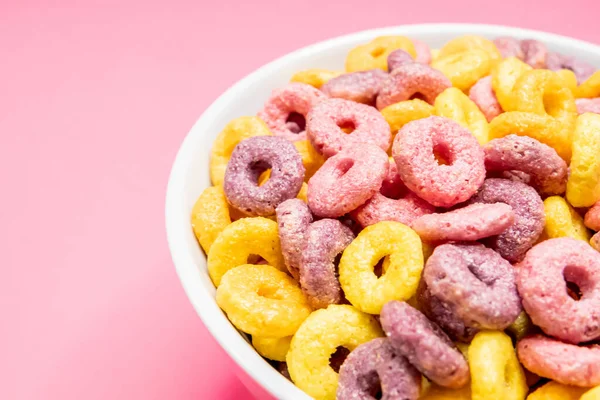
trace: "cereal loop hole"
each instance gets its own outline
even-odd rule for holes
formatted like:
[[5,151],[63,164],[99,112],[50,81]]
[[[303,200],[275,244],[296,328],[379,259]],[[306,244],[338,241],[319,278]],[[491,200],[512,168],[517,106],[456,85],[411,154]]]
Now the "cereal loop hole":
[[433,147],[433,153],[438,165],[452,165],[452,159],[449,148],[444,144],[441,143],[437,144]]
[[346,174],[354,165],[354,160],[349,158],[348,159],[344,159],[339,161],[339,163],[335,166],[337,167],[338,177],[340,177]]
[[263,264],[267,264],[267,261],[261,256],[257,254],[249,254],[248,258],[247,259],[247,264],[252,264],[256,265]]
[[306,121],[305,117],[303,114],[296,112],[290,112],[286,120],[286,126],[292,133],[297,134],[305,131]]
[[591,289],[589,283],[589,277],[587,271],[579,267],[575,266],[566,266],[563,271],[563,276],[566,283],[566,289],[567,293],[570,297],[576,301],[578,301],[584,296],[583,293],[587,289]]
[[345,120],[347,121],[342,121],[342,122],[338,124],[338,126],[344,133],[349,134],[353,133],[356,128],[356,126],[354,122],[350,120]]
[[420,92],[416,92],[410,96],[408,100],[414,100],[416,99],[421,100],[427,102],[427,97],[423,94]]
[[383,276],[387,270],[389,266],[390,261],[389,259],[389,255],[387,255],[383,257],[374,265],[373,270],[374,274],[379,278]]
[[334,352],[331,355],[329,359],[329,364],[332,369],[337,373],[339,373],[340,368],[347,357],[350,354],[350,350],[342,346],[338,346]]

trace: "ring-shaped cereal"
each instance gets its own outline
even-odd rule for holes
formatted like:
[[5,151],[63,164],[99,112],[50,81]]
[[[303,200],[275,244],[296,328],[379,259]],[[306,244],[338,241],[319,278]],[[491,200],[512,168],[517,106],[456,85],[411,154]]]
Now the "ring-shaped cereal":
[[220,284],[222,276],[229,270],[240,265],[247,264],[249,255],[258,255],[266,260],[268,264],[282,271],[286,271],[285,263],[281,251],[277,223],[269,219],[260,217],[243,218],[228,225],[219,235],[211,247],[207,259],[207,266],[211,279],[217,288]]
[[532,67],[515,57],[510,57],[503,60],[494,67],[491,72],[492,80],[492,87],[500,105],[504,111],[514,111],[516,110],[513,92],[513,87],[521,75],[526,72],[532,70]]
[[439,71],[427,65],[419,63],[406,63],[397,67],[387,78],[381,85],[381,89],[377,98],[376,105],[379,111],[395,103],[412,99],[416,96],[420,97],[428,103],[433,104],[437,96],[446,89],[452,86],[451,82]]
[[[402,223],[385,221],[366,227],[350,244],[343,253],[339,266],[339,279],[347,299],[357,308],[362,311],[373,314],[379,314],[384,304],[391,300],[397,300],[406,301],[416,293],[423,267],[423,256],[420,237],[411,229]],[[389,255],[389,265],[383,275],[379,279],[373,270],[378,261]]]
[[488,53],[481,49],[474,48],[472,49],[439,57],[431,63],[432,67],[440,71],[449,79],[453,86],[463,91],[467,91],[480,79],[490,74],[493,63]]
[[580,400],[582,394],[586,392],[587,388],[581,388],[573,386],[564,385],[554,381],[551,381],[536,389],[535,391],[528,395],[526,400]]
[[[305,171],[300,155],[292,143],[281,137],[273,136],[266,137],[255,137],[249,138],[239,143],[234,150],[227,166],[223,187],[228,201],[234,207],[251,215],[265,216],[274,214],[276,207],[285,200],[296,197],[302,186]],[[271,169],[268,180],[261,185],[257,184],[259,177],[267,168]]]
[[373,400],[377,399],[373,395],[379,387],[382,392],[382,399],[414,400],[418,399],[421,388],[421,375],[409,362],[406,358],[397,354],[387,338],[376,338],[359,346],[349,354],[340,369],[336,400],[350,399]]
[[526,40],[521,40],[520,45],[524,53],[523,57],[523,61],[534,68],[538,69],[541,68],[546,68],[548,52],[545,44],[537,40],[529,39],[524,39]]
[[305,240],[301,255],[300,272],[300,284],[310,304],[313,309],[325,308],[330,304],[340,304],[344,297],[336,272],[335,259],[350,243],[354,239],[354,235],[350,229],[339,221],[334,219],[322,219],[309,225],[306,231]]
[[493,64],[501,60],[502,56],[495,43],[483,37],[475,35],[465,35],[448,41],[441,49],[440,47],[439,57],[443,57],[454,54],[474,49],[480,49],[487,53]]
[[524,400],[529,389],[526,383],[525,376],[512,344],[511,338],[503,332],[497,331],[482,331],[475,336],[468,349],[468,357],[471,374],[471,391],[473,400],[501,399],[506,400]]
[[331,367],[329,363],[330,358],[339,346],[351,351],[361,344],[384,335],[376,319],[369,315],[361,312],[349,305],[331,305],[326,309],[321,309],[312,313],[298,329],[293,338],[286,358],[289,372],[293,382],[302,390],[317,400],[334,400],[338,384],[338,374]]
[[[416,52],[416,56],[414,61],[425,64],[430,64],[432,58],[431,49],[426,43],[414,38],[410,40],[412,40]],[[388,60],[389,62],[389,57]]]
[[306,239],[306,231],[313,220],[312,215],[306,203],[299,199],[289,199],[280,204],[276,209],[276,217],[278,225],[278,232],[280,240],[282,254],[287,268],[291,275],[297,280],[300,278],[300,268],[302,252]]
[[[310,110],[317,104],[328,98],[325,94],[319,90],[307,84],[292,82],[281,88],[275,89],[264,105],[262,110],[257,114],[267,125],[275,136],[281,136],[290,141],[306,140],[306,133],[304,127],[306,117]],[[297,122],[294,120],[289,123],[292,116],[300,118]]]
[[[476,193],[485,178],[484,155],[483,150],[471,132],[457,123],[447,118],[433,116],[427,118],[411,122],[405,125],[396,136],[393,144],[392,153],[402,180],[407,187],[429,203],[436,206],[449,207],[466,200]],[[436,158],[436,153],[448,161],[448,165],[440,165]]]
[[600,114],[600,98],[596,98],[592,99],[581,98],[575,100],[576,105],[578,114],[591,113]]
[[264,337],[283,337],[293,335],[305,319],[311,314],[311,310],[304,295],[293,278],[269,265],[260,265],[244,264],[228,271],[223,277],[216,293],[216,303],[222,308],[233,325],[240,330],[249,334]]
[[302,158],[302,162],[304,166],[305,172],[304,181],[307,182],[325,162],[325,158],[313,147],[309,140],[304,140],[300,141],[295,141],[294,145],[300,154]]
[[387,58],[391,52],[398,49],[402,49],[408,53],[414,58],[418,55],[412,41],[408,38],[403,36],[382,36],[374,39],[369,43],[357,46],[348,52],[345,63],[345,68],[347,72],[351,72],[367,70],[377,68],[387,71]]
[[[492,80],[491,76],[487,76],[482,78],[474,85],[469,89],[469,97],[477,106],[489,122],[494,118],[503,112],[501,105],[500,105],[492,87]],[[489,127],[486,128],[489,132]]]
[[575,91],[575,98],[595,98],[600,97],[600,69],[591,76],[577,87]]
[[522,310],[521,303],[514,278],[513,267],[496,252],[479,244],[445,244],[437,247],[428,260],[423,273],[423,278],[431,294],[444,302],[453,306],[457,314],[466,325],[472,327],[491,329],[504,329],[514,322]]
[[578,85],[577,79],[573,71],[566,69],[562,69],[554,72],[562,79],[562,84],[570,90],[571,90],[574,96]]
[[570,204],[575,207],[588,207],[600,200],[600,114],[587,113],[579,116],[572,137],[572,155],[570,167],[570,173],[567,183],[566,197]]
[[229,211],[229,206],[221,186],[212,186],[203,191],[192,208],[191,217],[191,224],[197,240],[207,255],[213,243],[218,236],[231,222]]
[[390,343],[397,352],[404,357],[431,381],[441,386],[457,389],[465,385],[469,379],[469,367],[464,357],[441,328],[433,323],[423,314],[406,303],[397,301],[390,301],[384,305],[381,311],[380,321],[383,329]]
[[252,336],[252,345],[260,355],[271,360],[278,361],[285,361],[287,353],[289,349],[292,338],[292,336],[287,336],[279,338]]
[[369,105],[374,105],[377,96],[384,82],[389,75],[385,72],[377,68],[370,70],[353,72],[340,75],[330,80],[321,87],[321,91],[331,98],[340,98]]
[[390,73],[392,72],[400,66],[407,63],[412,63],[416,61],[413,57],[404,50],[399,49],[390,53],[387,59],[388,69]]
[[587,211],[584,218],[584,222],[585,226],[595,231],[600,231],[600,201],[598,201]]
[[397,133],[403,126],[409,122],[435,115],[435,108],[423,100],[417,99],[402,101],[388,106],[381,110],[381,113],[390,127],[392,135],[392,143]]
[[600,385],[600,345],[581,346],[565,343],[558,340],[541,335],[535,335],[524,338],[517,343],[518,358],[526,369],[538,375],[555,381],[562,384],[583,387],[588,387]]
[[291,77],[290,82],[294,82],[307,84],[314,87],[318,89],[327,82],[331,79],[336,77],[342,74],[342,71],[335,71],[323,69],[308,69],[296,73]]
[[[371,143],[378,146],[386,152],[391,142],[391,134],[389,126],[379,112],[374,108],[370,106],[343,99],[329,99],[322,102],[311,110],[307,118],[307,132],[308,138],[317,151],[327,157],[331,157],[343,149],[359,143]],[[353,129],[351,133],[344,132],[341,127],[349,126]]]
[[308,205],[314,214],[322,217],[337,218],[357,208],[378,192],[388,172],[389,159],[386,153],[377,146],[369,144],[363,144],[347,148],[328,159],[309,181],[308,188]]
[[584,224],[584,220],[563,197],[557,196],[551,196],[544,200],[545,223],[544,232],[548,238],[570,237],[588,242],[592,236]]
[[[530,249],[517,269],[517,284],[524,308],[534,323],[547,334],[569,343],[579,343],[594,340],[600,337],[600,257],[586,242],[566,237],[545,240]],[[567,281],[578,285],[582,297],[578,300],[571,298],[567,290]]]
[[450,87],[436,97],[434,104],[436,115],[452,119],[471,131],[481,146],[488,142],[488,135],[489,129],[487,120],[485,116],[479,108],[470,98],[457,88]]
[[521,41],[513,37],[508,36],[506,37],[498,37],[493,40],[493,42],[496,46],[498,50],[501,54],[502,58],[515,57],[519,59],[519,60],[523,60],[524,56],[523,50],[521,46]]
[[217,136],[214,141],[211,149],[210,158],[210,171],[211,181],[214,186],[222,185],[224,178],[226,169],[232,153],[236,146],[242,141],[250,137],[257,136],[268,136],[272,134],[267,125],[260,118],[253,116],[249,116],[237,118],[229,122]]

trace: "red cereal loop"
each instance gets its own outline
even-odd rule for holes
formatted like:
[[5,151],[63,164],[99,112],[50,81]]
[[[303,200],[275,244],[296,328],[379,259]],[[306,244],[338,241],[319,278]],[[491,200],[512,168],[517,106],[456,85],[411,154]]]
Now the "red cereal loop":
[[530,371],[540,376],[551,379],[562,384],[583,387],[592,387],[600,384],[600,345],[580,346],[569,344],[541,335],[534,335],[525,338],[517,343],[517,352],[520,362]]
[[587,80],[591,76],[596,72],[596,68],[588,63],[571,56],[566,56],[559,53],[552,52],[547,54],[546,63],[546,68],[554,71],[558,71],[562,69],[567,69],[573,71],[577,79],[577,82],[580,84]]
[[307,84],[301,83],[288,83],[285,87],[274,90],[261,111],[257,114],[267,125],[275,136],[282,136],[291,141],[306,140],[306,133],[304,129],[304,118],[314,106],[328,97],[321,91]]
[[600,231],[600,201],[592,206],[586,213],[584,219],[584,224],[589,228],[595,231]]
[[437,96],[446,89],[452,86],[451,82],[448,79],[443,73],[427,65],[419,63],[405,63],[396,68],[383,83],[376,102],[377,108],[381,110],[389,105],[402,101],[414,98],[420,98],[433,105]]
[[411,226],[414,220],[423,215],[431,213],[435,211],[435,207],[425,201],[406,188],[402,182],[397,170],[396,163],[390,160],[388,174],[382,184],[380,191],[365,203],[355,210],[351,212],[351,216],[363,227],[375,224],[382,221],[396,221]]
[[500,52],[503,58],[516,57],[522,61],[524,57],[524,53],[521,47],[521,43],[518,39],[511,37],[499,37],[493,40],[494,43]]
[[397,69],[400,66],[407,63],[414,63],[415,61],[410,54],[405,51],[401,49],[399,49],[390,53],[387,59],[388,66],[388,70],[390,73]]
[[423,240],[432,242],[441,241],[474,241],[487,237],[497,235],[503,232],[514,223],[514,213],[509,205],[503,203],[487,204],[478,203],[470,205],[456,210],[444,213],[425,215],[417,219],[413,222],[412,227]]
[[331,79],[321,87],[321,91],[331,98],[339,98],[365,104],[374,106],[376,97],[380,90],[383,82],[387,78],[388,74],[379,68],[370,70],[348,73]]
[[430,47],[425,43],[417,39],[411,39],[413,43],[416,52],[416,56],[415,61],[419,63],[426,64],[430,64],[432,59]]
[[[402,180],[407,187],[430,204],[441,207],[450,207],[466,200],[476,193],[485,178],[484,153],[478,142],[468,129],[447,118],[433,116],[427,118],[409,122],[400,129],[393,143],[392,153]],[[448,165],[440,165],[436,159],[436,153],[448,161]]]
[[362,144],[357,146],[346,148],[327,160],[308,182],[308,205],[314,214],[321,217],[337,218],[357,208],[378,192],[388,171],[388,156],[381,148],[370,144]]
[[[524,307],[534,324],[538,326],[547,334],[569,343],[580,343],[600,338],[600,256],[585,242],[567,237],[561,237],[544,241],[531,248],[517,268],[517,283]],[[568,295],[567,288],[567,281],[577,285],[582,297],[577,301]]]
[[299,271],[302,252],[305,242],[305,237],[306,231],[313,219],[309,209],[305,202],[299,199],[295,198],[284,201],[276,209],[276,217],[278,224],[278,233],[280,240],[282,254],[287,268],[294,279],[299,280],[300,275]]
[[[307,116],[307,136],[311,143],[317,151],[327,157],[331,157],[343,149],[356,144],[369,143],[376,145],[386,152],[389,147],[391,140],[391,133],[389,125],[381,114],[375,108],[344,99],[328,99],[315,106]],[[344,132],[341,127],[349,127],[354,130],[350,133]]]
[[492,80],[491,76],[487,76],[482,78],[474,85],[469,89],[469,98],[475,103],[485,116],[488,122],[489,122],[497,116],[501,114],[503,110],[497,99],[492,87]]
[[582,98],[580,99],[576,99],[575,101],[578,113],[578,114],[589,113],[593,113],[600,114],[600,98],[586,99],[588,98]]
[[529,184],[535,188],[543,195],[557,195],[565,193],[568,174],[568,168],[566,162],[558,155],[554,149],[530,137],[511,134],[502,138],[492,140],[485,145],[485,164],[487,171],[520,171],[529,175]]
[[520,261],[524,255],[538,239],[542,232],[545,222],[545,217],[543,203],[538,193],[532,187],[520,182],[497,178],[490,178],[485,180],[479,191],[469,202],[474,203],[505,203],[511,206],[515,215],[515,222],[507,229],[503,233],[485,240],[488,245],[510,262]]
[[384,305],[381,311],[380,320],[382,327],[394,349],[409,360],[415,367],[429,379],[438,385],[455,389],[464,386],[469,380],[469,367],[464,357],[440,327],[430,321],[420,312],[404,302],[396,301],[390,301]]

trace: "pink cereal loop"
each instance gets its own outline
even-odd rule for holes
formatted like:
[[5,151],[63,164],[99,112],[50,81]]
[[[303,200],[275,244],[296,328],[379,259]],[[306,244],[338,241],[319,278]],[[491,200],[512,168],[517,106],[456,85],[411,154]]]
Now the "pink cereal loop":
[[331,98],[340,98],[357,102],[369,105],[374,105],[376,97],[380,90],[381,86],[388,74],[379,68],[370,70],[354,72],[341,75],[331,79],[321,87],[321,91]]
[[497,99],[492,87],[492,80],[491,76],[487,76],[482,78],[474,85],[469,89],[469,97],[479,108],[485,116],[488,122],[489,122],[503,112],[502,108]]
[[262,109],[257,115],[260,118],[266,123],[274,135],[278,136],[282,136],[291,141],[295,141],[306,140],[306,133],[303,126],[296,121],[288,122],[288,118],[296,113],[305,117],[314,105],[327,98],[327,96],[319,90],[307,84],[294,82],[295,83],[288,83],[285,87],[274,90]]
[[593,113],[600,114],[600,98],[586,99],[588,98],[581,98],[575,100],[576,105],[578,114],[589,113]]
[[[343,149],[357,144],[370,143],[379,147],[386,152],[389,147],[391,140],[391,133],[389,125],[381,114],[375,108],[344,99],[328,99],[321,102],[310,111],[307,117],[307,136],[311,143],[317,151],[327,157],[331,157]],[[355,129],[347,135],[339,126],[349,126]]]
[[453,86],[447,77],[441,72],[424,64],[418,63],[405,63],[396,68],[384,82],[377,98],[376,104],[378,109],[381,110],[389,105],[416,97],[421,97],[428,103],[433,105],[437,96],[446,89]]
[[511,37],[499,37],[493,40],[494,43],[500,52],[503,58],[513,57],[517,57],[518,59],[523,60],[524,56],[520,41],[518,39]]
[[586,213],[584,218],[584,222],[585,226],[595,231],[600,231],[600,201],[596,202]]
[[296,198],[290,199],[283,202],[276,207],[276,217],[278,224],[278,233],[280,240],[282,253],[287,268],[294,279],[299,280],[300,275],[299,271],[302,252],[305,242],[305,235],[308,228],[313,219],[309,209],[304,201]]
[[430,47],[425,43],[417,39],[411,39],[415,48],[416,54],[415,61],[419,63],[426,64],[430,64],[432,59]]
[[392,72],[402,65],[408,63],[414,63],[415,61],[411,55],[402,49],[398,49],[390,53],[387,59],[388,66],[388,70],[390,73]]
[[530,39],[522,40],[520,44],[523,51],[524,55],[523,61],[532,67],[538,69],[546,67],[546,61],[548,53],[546,46],[541,42],[536,40]]

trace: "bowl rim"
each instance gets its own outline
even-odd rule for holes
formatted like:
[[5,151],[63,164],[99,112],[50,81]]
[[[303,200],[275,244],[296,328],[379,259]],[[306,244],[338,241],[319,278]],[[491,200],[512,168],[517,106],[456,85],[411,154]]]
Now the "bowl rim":
[[547,43],[551,42],[575,48],[600,55],[600,46],[582,40],[547,32],[500,25],[453,23],[429,23],[425,24],[410,24],[365,30],[339,36],[309,45],[277,58],[252,72],[232,85],[211,104],[200,116],[187,134],[180,147],[173,163],[166,190],[165,219],[168,245],[176,271],[187,296],[206,327],[219,344],[241,369],[270,394],[278,399],[310,399],[307,395],[267,364],[262,359],[231,324],[220,310],[211,294],[203,288],[199,278],[198,268],[186,243],[185,237],[191,230],[189,213],[181,205],[185,191],[185,178],[195,153],[195,147],[191,145],[202,135],[203,126],[220,113],[235,96],[253,83],[268,78],[270,74],[288,64],[338,45],[343,42],[358,40],[366,42],[377,36],[388,35],[403,35],[407,36],[432,33],[457,35],[472,34],[492,36],[511,36],[536,39]]

